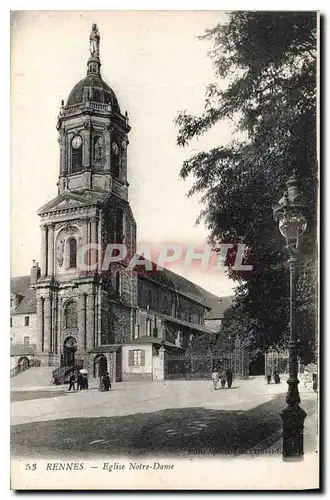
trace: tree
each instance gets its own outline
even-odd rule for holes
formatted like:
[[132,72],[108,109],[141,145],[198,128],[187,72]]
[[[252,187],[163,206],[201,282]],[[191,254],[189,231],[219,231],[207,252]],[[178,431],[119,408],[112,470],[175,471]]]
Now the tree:
[[[183,179],[192,176],[194,181],[188,196],[201,192],[203,207],[198,220],[203,220],[209,231],[209,240],[217,250],[222,242],[247,244],[246,258],[254,271],[243,274],[229,267],[228,274],[238,285],[235,293],[240,312],[240,319],[244,318],[245,330],[257,348],[282,346],[288,335],[289,313],[288,307],[289,273],[283,240],[273,219],[272,204],[282,196],[285,185],[294,168],[303,182],[304,195],[309,200],[308,227],[301,244],[301,258],[298,288],[298,321],[301,334],[301,355],[309,357],[309,345],[315,337],[316,326],[317,252],[316,234],[317,226],[316,84],[316,14],[309,12],[232,12],[226,21],[207,31],[201,38],[213,41],[214,47],[209,55],[213,61],[217,81],[206,88],[204,113],[200,116],[193,116],[185,110],[175,118],[178,129],[177,143],[184,147],[223,120],[234,120],[238,134],[229,145],[218,145],[208,151],[199,152],[184,162],[180,174]],[[224,79],[230,80],[224,89]],[[227,265],[233,260],[230,254]]]

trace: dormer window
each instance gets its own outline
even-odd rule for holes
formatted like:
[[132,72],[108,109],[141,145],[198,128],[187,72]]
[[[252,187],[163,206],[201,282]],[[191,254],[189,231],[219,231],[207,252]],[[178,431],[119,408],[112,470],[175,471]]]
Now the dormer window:
[[72,140],[71,143],[71,162],[72,172],[76,172],[82,169],[82,137],[79,135],[75,135]]

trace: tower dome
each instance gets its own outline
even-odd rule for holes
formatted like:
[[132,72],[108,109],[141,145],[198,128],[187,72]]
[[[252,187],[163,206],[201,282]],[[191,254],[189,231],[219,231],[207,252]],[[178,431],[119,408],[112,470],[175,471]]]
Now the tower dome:
[[100,75],[90,74],[78,82],[70,92],[67,102],[67,106],[75,105],[84,101],[88,100],[99,103],[106,104],[110,103],[114,112],[120,113],[118,101],[114,92],[102,79]]
[[116,113],[120,113],[120,108],[115,93],[102,79],[100,72],[101,64],[99,54],[100,36],[96,24],[93,24],[90,39],[90,56],[87,63],[87,76],[78,82],[70,92],[67,102],[67,106],[75,105],[87,101],[91,101],[103,104],[110,104],[112,109]]

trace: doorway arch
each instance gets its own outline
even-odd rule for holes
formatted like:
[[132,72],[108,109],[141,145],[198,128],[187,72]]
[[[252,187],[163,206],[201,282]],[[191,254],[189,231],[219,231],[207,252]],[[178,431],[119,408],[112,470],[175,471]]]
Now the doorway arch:
[[75,338],[71,336],[70,336],[65,339],[63,346],[63,365],[66,366],[74,366],[75,364],[75,353],[77,349],[77,343]]
[[18,364],[17,362],[18,369],[19,371],[23,371],[30,367],[30,362],[28,358],[23,356],[18,359]]
[[94,360],[94,377],[99,377],[105,374],[108,370],[108,362],[106,356],[103,354],[99,354],[101,355],[96,356]]

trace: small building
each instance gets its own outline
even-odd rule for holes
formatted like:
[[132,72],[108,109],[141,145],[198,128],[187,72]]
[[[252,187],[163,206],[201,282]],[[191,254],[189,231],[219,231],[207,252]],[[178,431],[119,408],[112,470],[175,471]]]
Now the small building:
[[221,328],[222,323],[225,311],[232,305],[234,300],[234,295],[231,296],[217,297],[209,301],[209,304],[212,308],[207,314],[205,318],[205,325],[211,330],[215,332],[219,332]]
[[29,367],[34,359],[34,355],[36,348],[36,325],[37,321],[36,308],[36,299],[35,292],[30,286],[37,281],[40,275],[40,269],[38,264],[34,260],[30,275],[14,277],[11,279],[10,302],[10,367],[12,375]]

